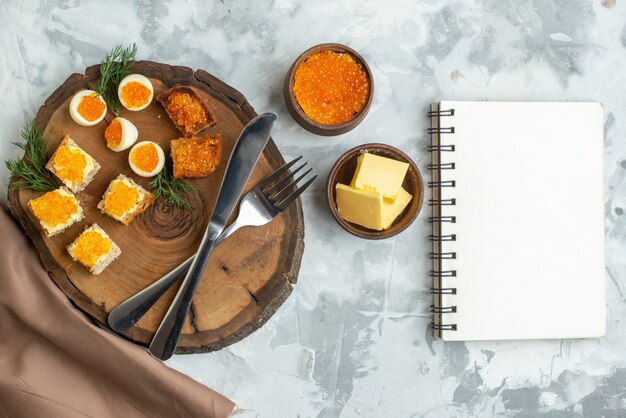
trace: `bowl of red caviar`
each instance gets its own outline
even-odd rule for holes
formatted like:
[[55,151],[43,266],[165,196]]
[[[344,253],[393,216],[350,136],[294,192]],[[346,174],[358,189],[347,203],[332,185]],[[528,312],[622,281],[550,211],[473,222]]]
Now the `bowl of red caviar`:
[[369,110],[373,99],[374,85],[371,70],[362,56],[348,46],[336,43],[326,43],[311,47],[299,56],[291,66],[286,76],[284,86],[284,96],[287,109],[296,122],[305,129],[318,135],[331,136],[343,134],[353,129],[362,122]]

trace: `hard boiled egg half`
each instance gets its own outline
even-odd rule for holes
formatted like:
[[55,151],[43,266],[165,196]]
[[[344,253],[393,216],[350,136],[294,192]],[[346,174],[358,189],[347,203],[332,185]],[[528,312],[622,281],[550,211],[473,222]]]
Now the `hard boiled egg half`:
[[152,177],[159,173],[163,168],[165,160],[165,156],[161,147],[153,141],[142,141],[134,145],[129,154],[129,164],[132,170],[138,175],[144,177]]
[[108,148],[116,152],[124,151],[134,144],[138,137],[138,131],[134,124],[125,118],[119,117],[114,118],[106,129],[104,134]]
[[130,74],[122,79],[118,88],[118,96],[121,104],[127,109],[133,111],[138,111],[147,107],[152,101],[154,92],[152,84],[148,78],[139,74]]
[[107,106],[103,98],[96,92],[92,90],[82,90],[74,95],[71,100],[69,107],[70,115],[75,122],[83,126],[93,126],[100,122],[104,117],[107,110]]

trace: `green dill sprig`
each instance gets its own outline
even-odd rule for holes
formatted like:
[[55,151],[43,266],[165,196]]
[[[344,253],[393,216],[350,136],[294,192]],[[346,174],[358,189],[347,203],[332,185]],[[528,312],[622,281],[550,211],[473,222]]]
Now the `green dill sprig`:
[[97,91],[103,97],[109,109],[118,117],[121,106],[117,93],[119,85],[134,63],[137,50],[136,43],[123,49],[121,45],[117,45],[103,60],[100,67],[100,77],[97,83]]
[[13,142],[11,143],[24,151],[24,158],[20,159],[13,159],[5,160],[5,164],[10,173],[16,179],[8,185],[10,189],[27,189],[39,192],[46,192],[56,189],[58,186],[50,172],[45,167],[47,161],[46,152],[46,145],[42,135],[35,126],[35,122],[33,121],[22,129],[21,134],[22,142]]
[[178,194],[191,191],[193,187],[178,179],[174,179],[165,166],[149,183],[155,197],[165,199],[169,204],[187,210],[192,210],[193,206]]

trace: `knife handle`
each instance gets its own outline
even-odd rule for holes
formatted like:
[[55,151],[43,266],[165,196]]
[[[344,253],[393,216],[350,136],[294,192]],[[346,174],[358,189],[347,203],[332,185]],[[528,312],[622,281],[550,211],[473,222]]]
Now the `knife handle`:
[[215,238],[208,238],[200,247],[182,283],[180,288],[154,336],[149,348],[151,354],[163,360],[169,359],[173,354],[181,334],[185,319],[190,308],[194,294],[210,256],[217,241]]

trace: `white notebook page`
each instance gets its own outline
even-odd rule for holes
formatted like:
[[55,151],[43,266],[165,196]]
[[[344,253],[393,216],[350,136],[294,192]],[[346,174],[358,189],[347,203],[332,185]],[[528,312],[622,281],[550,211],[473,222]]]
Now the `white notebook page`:
[[456,260],[444,260],[442,270],[457,270],[457,277],[442,278],[442,287],[456,287],[457,295],[442,295],[442,306],[457,306],[457,313],[442,314],[442,323],[457,324],[457,331],[442,331],[444,340],[479,340],[596,337],[604,335],[606,319],[605,294],[603,166],[603,111],[600,103],[534,103],[441,101],[440,110],[455,109],[454,117],[441,117],[440,126],[454,126],[456,133],[440,135],[441,145],[455,144],[455,152],[442,152],[442,162],[455,162],[455,170],[441,170],[441,180],[456,180],[456,188],[442,188],[442,198],[456,198],[456,206],[442,206],[442,216],[456,216],[456,223],[442,223],[442,234],[456,234],[456,242],[443,242],[443,251],[457,252]]

